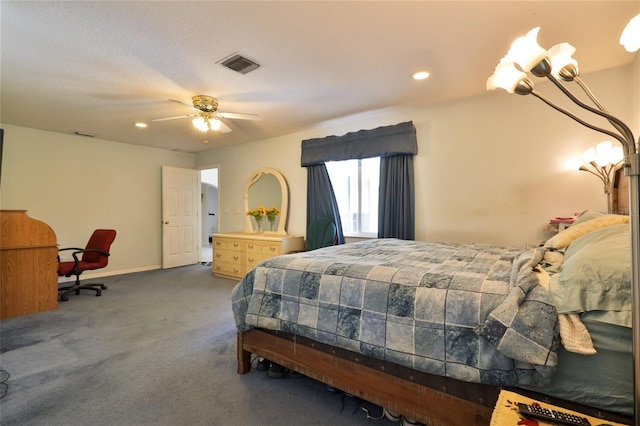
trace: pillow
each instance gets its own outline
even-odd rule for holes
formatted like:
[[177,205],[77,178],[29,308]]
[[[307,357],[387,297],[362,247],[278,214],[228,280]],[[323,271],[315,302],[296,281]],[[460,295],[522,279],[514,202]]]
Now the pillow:
[[544,247],[552,249],[560,249],[566,247],[578,238],[594,230],[610,226],[629,222],[629,217],[624,215],[607,214],[596,218],[585,220],[576,224],[575,222],[565,230],[560,232],[545,242]]
[[631,311],[632,307],[631,292],[631,262],[629,225],[619,224],[595,230],[575,240],[566,250],[564,260],[557,274],[553,275],[550,282],[550,294],[559,313],[576,313],[594,311]]
[[574,225],[576,225],[586,221],[602,217],[607,215],[607,213],[600,212],[595,210],[585,210],[577,217],[573,224]]

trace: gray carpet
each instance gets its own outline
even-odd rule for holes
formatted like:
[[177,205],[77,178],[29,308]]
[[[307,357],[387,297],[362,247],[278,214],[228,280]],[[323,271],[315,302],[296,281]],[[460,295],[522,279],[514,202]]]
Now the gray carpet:
[[229,300],[235,281],[212,277],[210,267],[199,265],[111,277],[100,280],[109,287],[99,298],[87,292],[61,303],[58,310],[0,321],[0,368],[8,372],[6,395],[0,401],[0,425],[290,425],[392,425],[391,421],[369,419],[361,407],[367,408],[373,416],[380,416],[381,409],[371,404],[328,392],[323,384],[306,378],[276,380],[257,370],[243,376],[236,373],[236,331]]

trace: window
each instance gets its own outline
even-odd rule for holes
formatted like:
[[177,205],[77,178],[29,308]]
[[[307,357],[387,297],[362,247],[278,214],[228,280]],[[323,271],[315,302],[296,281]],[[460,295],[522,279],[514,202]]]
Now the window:
[[327,162],[326,165],[338,205],[344,236],[377,237],[378,229],[378,205],[380,162],[380,157],[363,159],[355,159],[343,161]]

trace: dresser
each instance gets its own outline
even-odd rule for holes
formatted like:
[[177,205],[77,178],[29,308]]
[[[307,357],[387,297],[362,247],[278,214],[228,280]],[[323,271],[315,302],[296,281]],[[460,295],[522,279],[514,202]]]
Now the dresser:
[[302,236],[262,234],[238,232],[239,233],[221,233],[213,234],[213,256],[212,269],[214,275],[241,279],[257,264],[265,260],[280,255],[304,250],[304,240]]

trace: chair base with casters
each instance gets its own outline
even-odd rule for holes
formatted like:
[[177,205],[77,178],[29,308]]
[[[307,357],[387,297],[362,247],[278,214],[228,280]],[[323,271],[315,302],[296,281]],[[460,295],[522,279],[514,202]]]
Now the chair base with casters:
[[77,278],[75,284],[70,286],[60,287],[58,288],[58,292],[64,292],[59,295],[60,301],[69,301],[68,295],[74,291],[76,295],[80,295],[80,290],[84,289],[88,290],[92,290],[96,292],[95,296],[101,296],[102,290],[106,290],[107,288],[104,284],[98,283],[85,284],[81,284]]
[[58,262],[58,276],[70,277],[74,274],[76,278],[74,284],[61,287],[58,288],[59,295],[61,301],[69,301],[68,295],[74,292],[79,296],[81,290],[91,290],[95,292],[95,296],[101,296],[102,291],[108,289],[103,283],[89,283],[85,284],[80,282],[80,276],[84,271],[100,269],[107,266],[110,254],[109,249],[116,236],[116,231],[108,229],[99,229],[94,231],[89,241],[84,249],[76,248],[66,248],[58,250],[60,251],[72,251],[73,261]]

